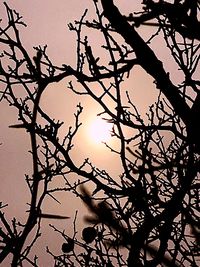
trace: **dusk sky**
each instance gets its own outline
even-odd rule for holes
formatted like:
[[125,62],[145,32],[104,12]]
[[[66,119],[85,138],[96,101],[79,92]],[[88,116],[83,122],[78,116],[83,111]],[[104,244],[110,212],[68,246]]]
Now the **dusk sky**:
[[[91,0],[37,0],[31,1],[17,0],[10,0],[5,2],[22,15],[27,27],[21,29],[21,38],[26,48],[30,53],[34,53],[33,47],[40,45],[48,45],[47,53],[54,63],[60,66],[64,63],[72,66],[76,66],[76,38],[75,33],[69,31],[67,24],[80,19],[85,9],[88,9],[88,18],[95,17],[94,7]],[[91,128],[97,114],[103,110],[91,99],[85,96],[78,96],[68,90],[67,86],[70,79],[66,79],[57,84],[52,84],[44,94],[41,101],[42,106],[52,117],[65,123],[62,131],[64,135],[70,125],[74,123],[74,114],[76,111],[76,106],[79,102],[84,107],[83,112],[80,118],[83,124],[76,138],[76,142],[73,154],[74,160],[80,163],[87,157],[100,169],[106,169],[109,173],[117,178],[120,174],[121,169],[120,162],[116,155],[112,153],[102,144],[97,143],[91,136]],[[5,212],[8,218],[16,217],[23,220],[26,216],[25,212],[29,198],[28,190],[24,177],[25,174],[31,173],[32,166],[29,152],[30,146],[29,137],[22,129],[18,130],[8,128],[8,126],[17,123],[17,116],[15,110],[9,108],[5,102],[0,104],[1,118],[0,150],[1,176],[0,201],[10,204]],[[152,79],[139,68],[132,71],[130,78],[125,86],[135,88],[134,95],[134,100],[138,104],[138,108],[144,115],[149,105],[155,100],[157,93]],[[55,225],[63,229],[66,224],[66,232],[72,225],[75,212],[81,202],[70,195],[64,195],[60,197],[63,205],[59,205],[53,202],[44,204],[46,211],[52,213],[55,211],[60,214],[66,215],[72,218],[65,222],[55,222]],[[39,242],[35,253],[43,255],[40,266],[50,266],[52,259],[45,255],[45,247],[48,243],[51,248],[59,253],[61,243],[53,241],[55,237],[55,233],[48,226],[49,222],[45,221],[42,226],[44,229],[44,235]],[[163,49],[163,44],[156,38],[153,47],[157,50],[157,54],[163,59],[166,69],[174,68],[171,74],[173,79],[178,81],[177,71],[168,59],[168,53],[166,49]],[[119,0],[115,2],[119,9],[126,14],[135,11],[141,1]],[[103,56],[98,46],[102,38],[90,32],[90,44],[95,47],[99,57]],[[1,17],[5,20],[1,23],[6,23],[6,15],[5,8],[3,4],[4,1],[0,1],[0,11]],[[153,30],[146,27],[140,29],[146,39],[150,36]],[[82,217],[85,210],[83,207],[82,214],[80,209],[77,217],[79,218],[78,225],[80,228],[83,223]],[[117,146],[116,141],[108,140],[112,145]]]

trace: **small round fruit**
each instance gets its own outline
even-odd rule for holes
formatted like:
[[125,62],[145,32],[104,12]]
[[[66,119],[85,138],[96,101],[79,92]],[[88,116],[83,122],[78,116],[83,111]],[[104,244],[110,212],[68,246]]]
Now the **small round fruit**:
[[68,242],[63,243],[62,245],[62,249],[63,253],[67,253],[71,252],[74,248],[74,243],[73,239],[69,239]]
[[94,227],[87,227],[83,229],[82,234],[83,239],[87,244],[93,242],[97,235],[97,231],[96,230]]

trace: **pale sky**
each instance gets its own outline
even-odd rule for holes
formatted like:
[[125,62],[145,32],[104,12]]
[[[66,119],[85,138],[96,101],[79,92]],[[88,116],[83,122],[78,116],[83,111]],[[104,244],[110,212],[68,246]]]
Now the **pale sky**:
[[[21,34],[23,42],[28,51],[32,53],[32,46],[48,44],[48,56],[58,65],[63,63],[75,66],[76,62],[75,48],[76,42],[76,38],[75,33],[68,30],[67,24],[79,19],[87,7],[89,9],[88,14],[89,17],[94,16],[94,9],[91,4],[92,0],[35,0],[31,1],[19,0],[10,0],[5,2],[12,8],[16,9],[23,17],[28,26],[22,29]],[[28,136],[23,133],[23,130],[18,130],[8,129],[8,125],[17,123],[16,113],[8,108],[5,103],[1,103],[0,110],[4,115],[0,117],[1,123],[1,127],[0,142],[2,143],[0,150],[1,187],[0,189],[1,201],[10,203],[6,211],[8,217],[16,216],[18,219],[24,218],[24,212],[27,208],[26,202],[28,201],[27,187],[24,178],[24,174],[29,173],[31,168],[30,156],[27,151],[30,149]],[[100,168],[106,169],[113,175],[117,177],[120,173],[120,164],[115,155],[108,153],[104,147],[95,145],[90,140],[88,130],[90,123],[101,110],[92,100],[85,97],[79,97],[71,93],[66,91],[67,81],[65,80],[58,84],[51,85],[42,97],[42,105],[48,113],[57,119],[64,121],[67,129],[70,124],[73,124],[73,114],[76,110],[76,106],[80,101],[84,108],[81,118],[84,123],[79,136],[74,152],[74,156],[79,163],[88,156]],[[145,74],[140,68],[133,71],[130,81],[125,85],[140,89],[135,91],[134,99],[138,104],[139,109],[144,113],[149,104],[155,99],[155,90],[151,78]],[[51,242],[55,235],[44,222],[43,226],[46,234],[39,242],[38,251],[43,256],[46,243],[52,243],[52,249],[60,249],[59,245]],[[77,199],[73,198],[74,208],[67,206],[68,199],[63,196],[63,201],[64,205],[60,207],[55,203],[51,203],[51,209],[59,210],[61,214],[72,216],[72,221],[76,209],[80,204]],[[132,11],[131,6],[142,1],[118,0],[116,3],[123,12]],[[167,52],[163,53],[162,46],[155,43],[155,46],[159,54],[163,56],[167,69],[171,66],[167,59]],[[45,256],[45,263],[41,260],[41,266],[47,266],[53,261]],[[98,36],[94,35],[91,39],[94,46],[101,40]],[[0,15],[5,14],[4,10],[3,1],[0,1]],[[145,35],[149,35],[149,29],[142,29]],[[66,227],[71,228],[71,221],[67,221]],[[115,163],[115,169],[111,168],[110,162]],[[63,227],[61,222],[54,223]],[[83,214],[79,213],[80,219]],[[47,204],[46,209],[50,208]],[[82,224],[81,218],[79,224]]]

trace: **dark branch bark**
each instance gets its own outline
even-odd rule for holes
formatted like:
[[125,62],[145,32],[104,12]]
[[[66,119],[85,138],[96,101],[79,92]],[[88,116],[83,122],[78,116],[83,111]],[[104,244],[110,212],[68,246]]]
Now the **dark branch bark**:
[[161,91],[167,98],[177,114],[179,115],[186,125],[188,125],[190,118],[190,114],[191,114],[189,106],[185,102],[185,101],[180,95],[176,86],[173,85],[169,78],[169,75],[165,71],[162,63],[156,56],[149,46],[145,42],[132,26],[131,27],[124,16],[122,16],[118,9],[114,5],[112,0],[102,0],[102,5],[104,10],[104,14],[111,24],[111,25],[125,40],[134,50],[140,65],[145,71],[155,79],[157,86]]

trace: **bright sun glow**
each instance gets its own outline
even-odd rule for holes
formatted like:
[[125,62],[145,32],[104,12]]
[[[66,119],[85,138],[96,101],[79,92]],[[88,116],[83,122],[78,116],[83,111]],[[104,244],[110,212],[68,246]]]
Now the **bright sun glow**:
[[111,134],[112,126],[111,124],[102,119],[97,117],[92,123],[89,131],[90,137],[92,141],[98,144],[98,143],[107,142],[111,138]]

